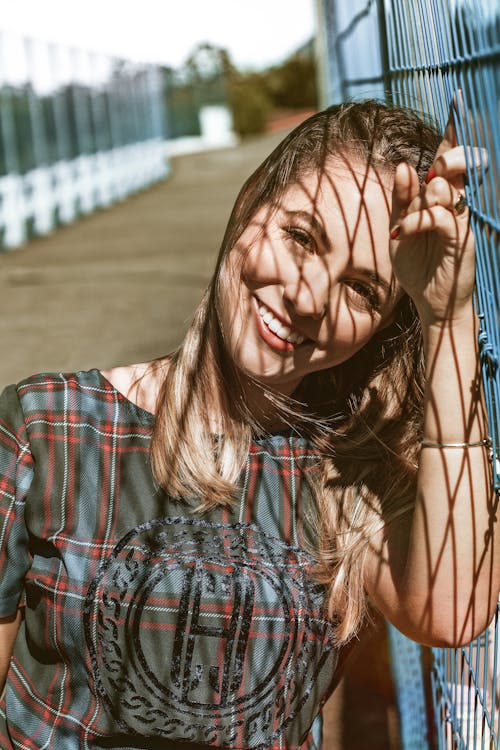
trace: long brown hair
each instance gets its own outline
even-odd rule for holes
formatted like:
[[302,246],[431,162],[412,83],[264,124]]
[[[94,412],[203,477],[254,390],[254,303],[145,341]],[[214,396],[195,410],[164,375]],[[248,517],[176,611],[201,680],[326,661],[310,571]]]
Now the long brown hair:
[[[346,153],[368,164],[393,172],[399,162],[412,163],[422,181],[431,164],[440,139],[436,131],[411,112],[370,101],[333,106],[309,118],[292,131],[251,175],[239,193],[226,230],[213,277],[181,346],[169,356],[168,370],[159,392],[152,446],[152,462],[157,481],[170,496],[183,498],[202,511],[231,501],[248,452],[251,436],[258,427],[246,404],[241,376],[226,350],[220,322],[220,290],[225,278],[226,258],[260,207],[277,205],[285,190],[309,173],[322,173],[329,158]],[[347,641],[361,624],[366,606],[363,585],[363,567],[369,538],[382,526],[412,508],[416,469],[416,445],[421,423],[423,384],[422,342],[419,320],[410,298],[405,295],[397,305],[393,323],[375,335],[363,349],[342,365],[305,376],[292,400],[268,393],[282,418],[320,447],[324,455],[322,477],[315,488],[318,508],[318,577],[329,585],[329,613],[335,619],[338,643]],[[217,434],[225,437],[214,445],[214,418],[207,395],[215,386],[218,392]]]

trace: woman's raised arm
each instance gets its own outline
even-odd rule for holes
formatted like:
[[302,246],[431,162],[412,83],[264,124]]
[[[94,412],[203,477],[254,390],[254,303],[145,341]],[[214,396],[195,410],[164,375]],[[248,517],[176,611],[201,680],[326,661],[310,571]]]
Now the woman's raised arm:
[[[462,190],[466,164],[465,149],[457,147],[454,127],[451,118],[423,190],[419,185],[415,170],[407,164],[399,165],[395,177],[391,248],[394,270],[400,284],[413,299],[421,318],[426,360],[426,382],[423,435],[419,464],[416,504],[412,520],[392,525],[369,554],[366,587],[374,602],[391,621],[408,636],[431,645],[454,646],[469,642],[485,628],[494,614],[500,586],[500,551],[495,529],[497,499],[493,493],[477,345],[477,324],[472,301],[474,278],[474,243]],[[482,156],[473,149],[468,153],[476,161]]]

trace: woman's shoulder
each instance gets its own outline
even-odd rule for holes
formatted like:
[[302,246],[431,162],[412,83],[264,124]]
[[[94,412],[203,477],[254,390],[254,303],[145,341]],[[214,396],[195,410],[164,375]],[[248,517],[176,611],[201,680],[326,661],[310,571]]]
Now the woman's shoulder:
[[155,412],[158,393],[166,373],[167,360],[156,360],[152,362],[145,362],[115,367],[101,371],[101,377],[117,391],[123,398],[142,410],[154,414]]
[[88,413],[97,415],[103,411],[107,411],[112,403],[119,401],[140,407],[142,403],[136,404],[133,397],[134,385],[145,371],[146,365],[129,365],[101,371],[97,368],[72,372],[43,372],[34,374],[6,387],[1,395],[4,402],[16,398],[19,402],[25,414],[39,414],[61,416],[70,412]]
[[84,400],[86,395],[97,394],[101,391],[106,390],[106,382],[100,375],[100,371],[96,368],[71,372],[57,371],[35,373],[5,388],[2,395],[15,393],[21,405],[26,412],[57,412],[66,411],[79,405]]
[[98,388],[98,370],[89,370],[72,373],[54,372],[44,372],[33,374],[16,383],[12,383],[0,389],[0,423],[8,425],[17,432],[26,428],[32,423],[40,424],[59,419],[64,419],[68,412],[80,406],[85,388]]
[[21,399],[29,395],[35,398],[38,393],[40,398],[47,398],[51,393],[55,398],[58,393],[88,388],[97,387],[99,384],[99,371],[96,367],[88,370],[81,370],[73,372],[59,371],[49,371],[39,372],[22,379],[7,388],[14,388]]

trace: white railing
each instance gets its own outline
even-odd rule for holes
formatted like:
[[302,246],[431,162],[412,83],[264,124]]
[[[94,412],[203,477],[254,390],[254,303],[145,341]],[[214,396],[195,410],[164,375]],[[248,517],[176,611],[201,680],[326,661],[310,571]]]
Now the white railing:
[[141,65],[21,37],[0,31],[0,248],[9,249],[22,245],[33,235],[43,235],[83,214],[108,205],[167,176],[169,171],[167,142],[165,136],[165,100],[163,71],[153,65]]

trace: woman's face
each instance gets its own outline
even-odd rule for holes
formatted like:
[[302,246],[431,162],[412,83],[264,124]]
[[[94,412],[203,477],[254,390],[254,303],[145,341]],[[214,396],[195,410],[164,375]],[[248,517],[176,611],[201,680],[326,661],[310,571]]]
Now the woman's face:
[[342,363],[364,346],[377,330],[390,322],[397,296],[389,253],[389,222],[393,177],[346,158],[333,160],[322,175],[311,174],[287,190],[277,206],[260,209],[227,258],[221,296],[221,324],[229,352],[241,371],[284,395],[290,395],[306,374]]

